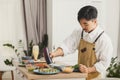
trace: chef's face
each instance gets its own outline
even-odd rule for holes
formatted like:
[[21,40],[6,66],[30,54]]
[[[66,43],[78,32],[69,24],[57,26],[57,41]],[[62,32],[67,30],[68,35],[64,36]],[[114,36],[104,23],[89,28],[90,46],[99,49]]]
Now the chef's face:
[[83,19],[80,20],[80,24],[84,31],[85,29],[85,32],[89,32],[93,30],[94,30],[97,25],[97,20],[96,19],[88,20],[87,20],[83,18]]

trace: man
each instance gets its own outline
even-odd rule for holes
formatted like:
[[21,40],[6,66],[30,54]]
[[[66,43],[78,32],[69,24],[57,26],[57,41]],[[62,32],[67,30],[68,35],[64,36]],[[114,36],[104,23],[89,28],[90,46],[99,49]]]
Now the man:
[[88,73],[88,78],[86,79],[90,80],[94,78],[100,77],[100,73],[101,75],[103,71],[104,73],[109,66],[111,59],[113,50],[111,41],[108,36],[101,27],[100,28],[97,22],[97,9],[94,7],[89,5],[89,6],[82,7],[78,13],[78,21],[80,24],[82,28],[82,30],[80,29],[75,30],[67,39],[65,39],[62,45],[56,49],[56,51],[51,53],[50,56],[51,57],[63,56],[64,55],[75,52],[75,50],[79,49],[78,50],[78,58],[79,70],[83,73]]

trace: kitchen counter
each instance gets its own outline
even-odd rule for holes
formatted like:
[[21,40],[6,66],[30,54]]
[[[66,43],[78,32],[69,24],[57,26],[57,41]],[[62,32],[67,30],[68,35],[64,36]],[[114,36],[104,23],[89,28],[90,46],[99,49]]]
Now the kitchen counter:
[[[27,67],[20,67],[19,68],[18,63],[15,62],[15,63],[17,70],[15,71],[21,72],[17,75],[20,76],[21,73],[23,78],[24,76],[25,80],[27,79],[28,80],[67,80],[65,79],[70,80],[70,79],[73,80],[73,79],[76,80],[82,80],[80,79],[85,80],[86,80],[87,74],[87,73],[74,72],[70,73],[65,73],[61,72],[57,74],[50,75],[46,75],[34,74],[33,72],[29,72],[26,68]],[[56,62],[59,64],[63,64],[66,65],[64,63]],[[39,62],[43,62],[45,61],[41,61]]]
[[41,80],[46,79],[44,80],[53,79],[51,80],[56,79],[61,79],[59,80],[64,79],[76,78],[79,79],[77,78],[82,78],[86,79],[87,75],[86,73],[72,72],[74,73],[63,73],[61,72],[57,74],[53,75],[39,75],[35,74],[32,72],[28,72],[28,70],[24,67],[17,67],[17,69],[29,80],[43,79]]

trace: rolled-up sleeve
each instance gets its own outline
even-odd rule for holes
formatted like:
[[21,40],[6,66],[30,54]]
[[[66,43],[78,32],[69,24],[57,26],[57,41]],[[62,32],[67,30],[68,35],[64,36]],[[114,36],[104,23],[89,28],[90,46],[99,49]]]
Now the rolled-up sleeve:
[[104,38],[103,41],[102,41],[98,44],[101,46],[98,47],[99,49],[98,53],[99,51],[98,60],[98,62],[93,66],[95,66],[97,71],[101,73],[104,71],[106,71],[106,70],[109,66],[110,64],[113,52],[113,49],[111,41],[108,37],[106,38],[102,37]]
[[63,49],[64,55],[64,56],[68,54],[74,53],[76,50],[79,44],[80,39],[81,35],[80,36],[81,30],[79,29],[75,29],[71,35],[65,39],[61,45],[59,46]]

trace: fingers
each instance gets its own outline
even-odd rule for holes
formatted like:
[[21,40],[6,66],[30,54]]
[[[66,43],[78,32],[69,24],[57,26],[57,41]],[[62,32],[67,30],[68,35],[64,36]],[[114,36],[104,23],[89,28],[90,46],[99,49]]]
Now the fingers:
[[54,58],[53,57],[52,53],[49,53],[50,58]]
[[50,58],[54,58],[55,56],[55,52],[50,52],[52,53],[49,53]]
[[79,70],[83,73],[88,73],[88,69],[85,65],[81,64],[79,64]]

